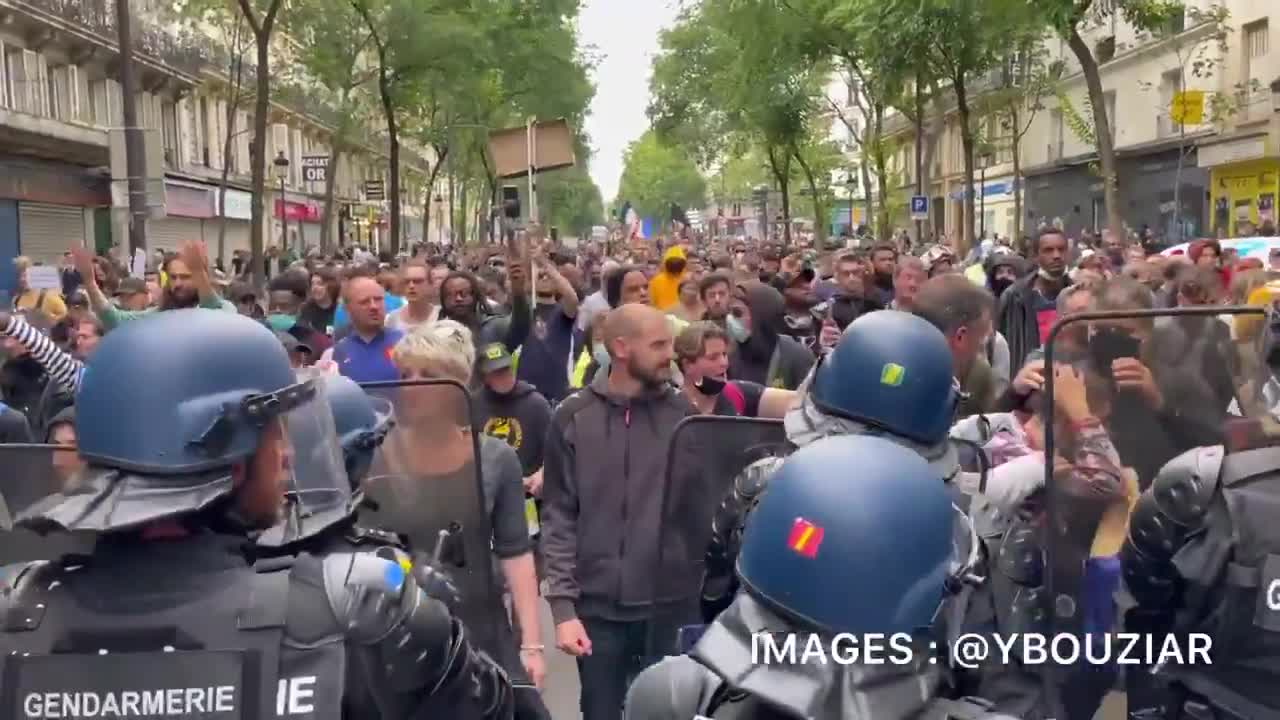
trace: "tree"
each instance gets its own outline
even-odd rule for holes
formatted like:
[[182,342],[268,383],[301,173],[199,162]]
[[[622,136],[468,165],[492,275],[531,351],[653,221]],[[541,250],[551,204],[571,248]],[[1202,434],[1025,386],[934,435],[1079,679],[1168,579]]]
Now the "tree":
[[297,69],[326,89],[326,99],[332,103],[337,121],[331,129],[329,158],[324,191],[324,218],[321,228],[320,249],[327,253],[331,248],[337,176],[340,160],[352,151],[370,118],[363,92],[364,86],[371,78],[371,73],[361,69],[371,43],[371,34],[348,0],[311,0],[291,7],[287,30],[299,47]]
[[[241,12],[253,34],[256,47],[256,73],[253,135],[251,144],[252,192],[250,239],[251,261],[254,284],[260,286],[265,284],[264,247],[264,207],[266,172],[266,133],[270,107],[270,61],[271,43],[277,17],[284,0],[237,0]],[[254,7],[256,1],[260,7]]]
[[[973,120],[973,94],[995,89],[994,84],[978,77],[997,65],[1012,42],[1015,46],[1029,33],[1039,33],[1041,28],[1025,10],[1026,2],[1020,0],[890,0],[885,2],[887,25],[881,29],[886,33],[904,33],[905,44],[923,49],[923,58],[937,76],[948,82],[955,97],[963,154],[966,193],[963,202],[963,233],[957,250],[964,252],[972,245],[975,235],[974,181],[976,136]],[[884,41],[892,43],[898,38],[891,34]],[[928,42],[919,45],[919,38],[927,38]]]
[[980,104],[996,117],[1001,132],[998,137],[982,138],[983,142],[993,146],[1008,145],[1011,155],[1014,181],[1014,222],[1012,234],[1014,240],[1019,242],[1022,235],[1022,197],[1021,142],[1029,131],[1036,116],[1044,108],[1043,99],[1054,92],[1054,88],[1063,71],[1061,63],[1046,64],[1043,59],[1045,54],[1042,40],[1027,32],[1013,52],[1000,63],[1001,89],[982,98]]
[[545,223],[551,227],[557,227],[561,234],[582,238],[589,237],[592,227],[604,222],[603,201],[599,190],[582,166],[548,172],[538,179],[539,204],[547,210]]
[[706,183],[693,161],[679,149],[662,143],[655,131],[651,130],[630,144],[624,156],[624,168],[619,188],[619,198],[630,202],[640,217],[666,221],[672,203],[688,208],[699,208],[706,204]]
[[250,240],[252,277],[255,285],[265,284],[264,250],[264,201],[266,178],[266,131],[270,110],[270,56],[278,19],[284,0],[187,0],[176,10],[187,19],[195,23],[227,28],[236,27],[238,22],[228,23],[227,18],[242,18],[252,35],[255,47],[253,133],[250,152],[251,156],[252,190]]
[[377,65],[377,85],[388,137],[388,196],[391,209],[389,228],[392,253],[398,253],[401,234],[401,116],[422,106],[422,98],[432,83],[442,83],[454,78],[465,78],[483,67],[488,48],[485,32],[485,9],[480,3],[461,0],[351,0],[352,6],[363,21],[370,34]]
[[[225,60],[227,68],[227,106],[225,120],[225,131],[222,144],[222,156],[223,160],[217,196],[218,226],[216,257],[219,266],[226,261],[226,202],[234,140],[236,136],[247,129],[237,129],[238,114],[247,99],[244,92],[244,57],[248,50],[251,39],[242,16],[238,12],[231,16],[224,12],[219,15],[223,30],[219,37],[227,39]],[[226,32],[228,24],[232,26],[230,32]]]
[[[863,121],[860,128],[841,112],[837,115],[851,132],[859,149],[868,220],[873,219],[877,237],[882,241],[888,240],[890,233],[891,180],[888,165],[889,147],[884,136],[886,115],[891,107],[902,107],[908,78],[920,79],[922,47],[927,41],[914,21],[900,26],[894,13],[901,11],[893,5],[865,0],[796,0],[803,3],[812,28],[810,52],[835,57],[848,85],[857,89],[851,94]],[[871,175],[875,178],[875,197],[872,192]]]
[[[830,64],[812,57],[806,19],[791,9],[770,1],[706,0],[688,8],[661,38],[662,51],[656,60],[651,86],[650,120],[666,142],[686,147],[705,168],[732,149],[734,155],[753,145],[760,146],[782,197],[785,243],[790,244],[790,190],[793,162],[814,128]],[[769,42],[758,42],[759,37],[769,37]]]
[[[1108,227],[1118,241],[1125,242],[1127,238],[1120,212],[1120,199],[1113,134],[1108,116],[1098,63],[1081,33],[1084,22],[1103,22],[1116,14],[1140,30],[1155,31],[1167,26],[1174,18],[1183,16],[1184,4],[1175,0],[1114,0],[1100,4],[1094,0],[1042,0],[1031,5],[1066,42],[1079,63],[1087,90],[1086,108],[1093,142],[1097,152],[1103,184]],[[1073,113],[1064,108],[1064,122],[1071,122]],[[1084,128],[1077,118],[1074,129],[1079,135]]]

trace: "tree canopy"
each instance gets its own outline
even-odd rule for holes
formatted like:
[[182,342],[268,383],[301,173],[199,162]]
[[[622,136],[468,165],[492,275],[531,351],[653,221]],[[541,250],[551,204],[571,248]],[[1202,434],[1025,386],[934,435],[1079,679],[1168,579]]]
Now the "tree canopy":
[[680,148],[664,143],[655,131],[649,130],[639,139],[631,143],[624,155],[624,168],[619,189],[619,199],[629,201],[639,216],[665,222],[669,219],[670,204],[674,203],[685,208],[699,208],[705,206],[707,185],[705,180],[692,160]]

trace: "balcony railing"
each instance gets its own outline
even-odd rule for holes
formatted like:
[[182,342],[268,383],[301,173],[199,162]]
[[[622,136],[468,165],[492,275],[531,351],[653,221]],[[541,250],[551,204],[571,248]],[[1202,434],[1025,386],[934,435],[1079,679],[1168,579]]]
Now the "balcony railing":
[[[213,56],[207,42],[193,33],[175,34],[135,19],[135,51],[140,55],[190,74],[197,74],[207,66]],[[24,5],[55,16],[100,38],[107,44],[115,46],[117,36],[115,0],[18,0],[15,4]]]

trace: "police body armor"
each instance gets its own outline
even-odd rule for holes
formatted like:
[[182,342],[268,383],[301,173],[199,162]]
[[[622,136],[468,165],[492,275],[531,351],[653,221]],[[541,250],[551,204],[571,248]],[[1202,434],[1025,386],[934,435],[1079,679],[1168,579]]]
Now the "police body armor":
[[1274,521],[1280,511],[1280,447],[1272,445],[1231,452],[1220,446],[1197,448],[1182,454],[1166,465],[1135,507],[1122,556],[1125,579],[1139,607],[1130,613],[1130,630],[1178,636],[1185,656],[1192,632],[1206,635],[1212,640],[1210,665],[1201,658],[1169,658],[1158,674],[1171,680],[1174,689],[1164,706],[1168,717],[1245,718],[1273,716],[1280,711],[1280,577],[1280,530]]
[[347,663],[365,667],[377,713],[384,718],[409,717],[433,707],[449,716],[508,717],[510,697],[500,670],[472,653],[459,625],[439,603],[425,597],[397,565],[367,553],[277,558],[249,567],[243,558],[244,538],[207,534],[185,540],[142,543],[121,539],[100,543],[96,554],[29,566],[0,603],[5,624],[0,639],[0,696],[6,717],[104,716],[138,714],[266,719],[342,720],[345,714]]
[[[1014,716],[992,712],[992,704],[978,698],[949,699],[938,695],[943,688],[944,671],[926,657],[922,647],[911,665],[885,664],[867,667],[830,662],[770,663],[752,661],[753,634],[779,627],[780,619],[768,607],[741,593],[732,606],[711,625],[691,655],[667,657],[641,675],[628,693],[625,720],[677,720],[688,717],[742,720],[798,720],[802,718],[872,718],[928,720],[1015,720]],[[823,641],[830,648],[830,638]]]

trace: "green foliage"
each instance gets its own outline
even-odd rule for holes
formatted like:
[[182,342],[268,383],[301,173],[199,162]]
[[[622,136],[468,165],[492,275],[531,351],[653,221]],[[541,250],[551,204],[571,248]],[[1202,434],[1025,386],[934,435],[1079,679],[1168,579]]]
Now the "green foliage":
[[681,149],[663,143],[656,132],[650,130],[629,146],[624,157],[624,168],[619,187],[619,199],[630,201],[639,216],[665,222],[669,217],[670,204],[675,203],[685,208],[702,208],[706,201],[706,182],[695,165]]
[[767,160],[759,150],[753,148],[742,154],[730,157],[722,163],[710,181],[710,192],[718,202],[744,201],[750,198],[754,188],[771,183],[770,172],[767,167]]
[[1082,142],[1092,146],[1096,145],[1096,131],[1092,120],[1093,114],[1092,101],[1086,96],[1083,103],[1083,111],[1077,111],[1071,99],[1064,89],[1058,88],[1055,93],[1064,123],[1070,130],[1074,136]]
[[540,206],[548,208],[548,216],[543,223],[558,228],[561,234],[581,238],[590,236],[592,226],[602,224],[604,220],[603,202],[599,190],[584,169],[576,167],[546,173],[538,179],[538,198]]

